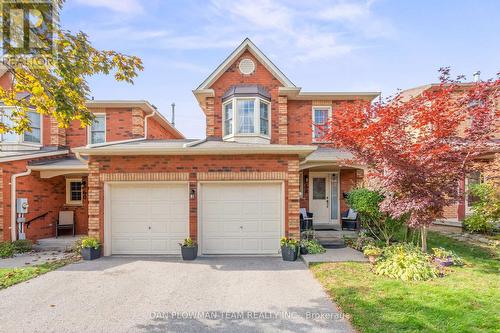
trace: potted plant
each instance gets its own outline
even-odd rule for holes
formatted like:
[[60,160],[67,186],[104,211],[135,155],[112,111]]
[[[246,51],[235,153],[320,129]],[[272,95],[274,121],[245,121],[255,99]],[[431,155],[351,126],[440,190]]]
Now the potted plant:
[[285,261],[296,261],[297,259],[299,248],[299,241],[292,239],[284,237],[280,240],[282,259]]
[[368,257],[369,261],[371,264],[375,264],[375,263],[377,259],[382,253],[382,249],[373,245],[367,245],[364,249],[363,253]]
[[81,243],[80,250],[81,255],[84,260],[92,260],[96,259],[100,257],[100,246],[99,240],[93,237],[86,237],[81,239]]
[[198,250],[198,246],[196,242],[194,241],[189,237],[185,239],[184,239],[183,243],[178,243],[181,247],[181,252],[183,260],[192,260],[196,259]]

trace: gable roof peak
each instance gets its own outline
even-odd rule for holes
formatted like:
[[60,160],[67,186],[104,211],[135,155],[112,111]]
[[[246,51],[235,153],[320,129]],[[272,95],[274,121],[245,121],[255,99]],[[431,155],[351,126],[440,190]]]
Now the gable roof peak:
[[261,63],[282,83],[284,87],[296,87],[275,64],[252,42],[250,38],[246,37],[242,42],[210,75],[196,88],[195,92],[202,90],[209,89],[212,84],[247,50]]

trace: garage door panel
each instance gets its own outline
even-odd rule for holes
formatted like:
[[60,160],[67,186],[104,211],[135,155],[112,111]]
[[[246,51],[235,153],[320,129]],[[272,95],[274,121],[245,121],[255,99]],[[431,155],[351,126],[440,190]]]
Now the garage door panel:
[[111,184],[111,197],[110,208],[112,253],[119,254],[179,254],[178,243],[188,235],[189,217],[188,192],[187,184],[138,184]]
[[228,184],[219,183],[215,184],[203,184],[201,188],[201,205],[200,210],[202,229],[202,251],[206,254],[277,254],[279,249],[279,241],[281,234],[282,213],[281,209],[281,184],[251,183],[232,183]]
[[115,223],[114,226],[113,231],[113,235],[122,234],[131,234],[142,233],[147,234],[150,232],[147,225],[143,223],[139,223],[136,221],[117,221],[120,223]]

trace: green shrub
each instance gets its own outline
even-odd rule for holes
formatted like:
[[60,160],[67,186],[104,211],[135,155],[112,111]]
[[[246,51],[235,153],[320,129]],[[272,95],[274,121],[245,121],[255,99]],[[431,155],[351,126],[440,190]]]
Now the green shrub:
[[9,258],[13,256],[15,251],[14,245],[10,242],[0,242],[0,258]]
[[384,200],[384,196],[379,192],[370,190],[366,188],[358,188],[348,193],[347,200],[350,207],[360,214],[360,219],[364,227],[366,227],[372,234],[376,238],[382,241],[387,245],[389,245],[395,234],[400,231],[405,222],[405,218],[395,219],[391,218],[389,215],[380,211],[380,203]]
[[88,236],[81,239],[81,248],[94,248],[95,250],[99,249],[100,245],[100,243],[98,239],[93,237]]
[[363,253],[367,256],[378,256],[382,254],[382,249],[376,246],[372,245],[368,245],[364,248]]
[[32,241],[28,240],[17,240],[11,243],[13,244],[15,253],[21,253],[30,252],[32,249],[33,244]]
[[313,240],[305,240],[301,241],[301,246],[306,248],[309,255],[310,254],[317,254],[326,252],[325,248],[315,239],[311,239]]
[[493,229],[493,223],[492,223],[486,219],[480,214],[473,213],[472,215],[466,217],[464,221],[464,227],[467,231],[475,233],[490,233]]
[[438,277],[438,270],[432,265],[430,256],[424,253],[418,248],[410,244],[396,244],[384,248],[382,254],[374,268],[374,272],[379,275],[383,275],[391,278],[404,280],[405,281],[420,281],[432,279]]
[[492,184],[486,183],[472,185],[469,190],[469,195],[473,196],[475,200],[472,204],[472,214],[465,219],[464,224],[465,229],[471,232],[490,233],[498,222],[500,221],[500,189]]

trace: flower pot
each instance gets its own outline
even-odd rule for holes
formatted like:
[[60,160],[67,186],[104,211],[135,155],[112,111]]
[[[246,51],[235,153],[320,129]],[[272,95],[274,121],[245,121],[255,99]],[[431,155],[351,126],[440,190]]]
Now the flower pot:
[[198,246],[196,244],[195,246],[189,247],[185,246],[181,246],[181,252],[183,260],[192,260],[196,259],[198,250]]
[[375,264],[378,257],[377,255],[371,255],[367,257],[369,258],[368,259],[371,264]]
[[302,255],[306,255],[308,254],[308,250],[306,246],[300,246],[300,254]]
[[100,249],[90,248],[82,248],[81,253],[82,258],[85,260],[91,260],[98,259],[100,256]]
[[285,261],[295,261],[297,260],[298,252],[298,248],[296,247],[283,246],[281,247],[282,259]]

